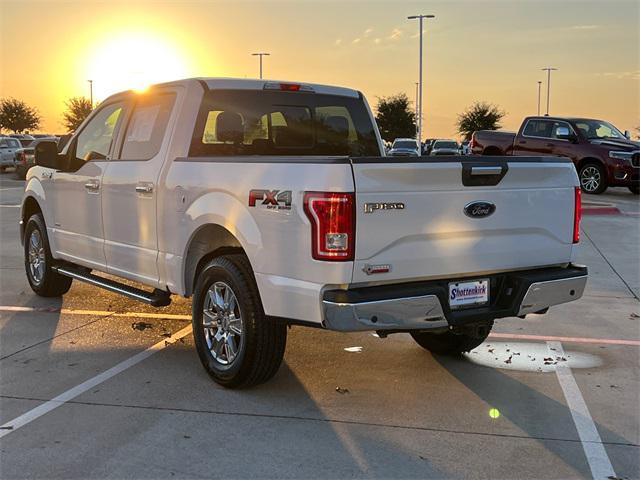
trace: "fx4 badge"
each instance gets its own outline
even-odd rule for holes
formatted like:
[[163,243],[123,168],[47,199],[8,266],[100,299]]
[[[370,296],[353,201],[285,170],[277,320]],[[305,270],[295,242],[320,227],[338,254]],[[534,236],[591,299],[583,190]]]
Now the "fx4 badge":
[[257,202],[261,201],[260,205],[264,205],[267,209],[284,210],[290,210],[292,202],[292,191],[288,190],[282,191],[278,190],[254,189],[249,192],[249,207],[255,207]]

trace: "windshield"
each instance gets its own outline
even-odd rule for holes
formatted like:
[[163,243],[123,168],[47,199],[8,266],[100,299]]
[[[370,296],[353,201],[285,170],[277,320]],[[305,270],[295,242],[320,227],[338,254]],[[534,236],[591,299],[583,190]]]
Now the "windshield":
[[614,126],[607,122],[596,120],[581,120],[575,122],[577,127],[584,136],[588,139],[602,139],[607,138],[626,139],[626,137]]
[[398,141],[394,142],[393,147],[395,149],[401,148],[406,149],[417,149],[417,143],[414,141]]
[[452,141],[445,141],[443,142],[437,142],[434,144],[434,148],[437,149],[441,148],[452,149],[457,149],[458,147],[457,143]]

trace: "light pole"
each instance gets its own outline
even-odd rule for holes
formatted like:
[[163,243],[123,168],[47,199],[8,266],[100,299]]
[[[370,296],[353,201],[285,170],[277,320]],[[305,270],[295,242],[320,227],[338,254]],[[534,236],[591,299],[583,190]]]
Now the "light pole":
[[90,88],[90,98],[91,106],[93,109],[93,90],[92,88],[93,80],[89,79],[91,80],[88,80]]
[[422,65],[423,57],[422,53],[423,45],[423,20],[426,18],[435,18],[435,15],[422,15],[415,15],[407,17],[409,20],[415,19],[419,19],[419,74],[418,115],[418,141],[421,142],[422,134],[422,110],[423,104],[422,100],[423,80],[423,69]]
[[258,52],[260,53],[252,53],[252,56],[259,56],[260,73],[260,77],[258,78],[262,79],[263,77],[263,56],[270,56],[270,53],[262,52]]
[[419,107],[418,98],[418,87],[419,83],[417,82],[415,82],[416,90],[415,102],[416,120],[416,136],[417,136],[419,132],[418,127],[418,119],[417,119]]
[[541,87],[542,81],[538,81],[537,84],[538,84],[538,88],[537,107],[537,116],[540,116],[540,109],[541,91]]
[[547,117],[549,115],[550,95],[550,77],[551,71],[559,70],[557,68],[553,67],[546,67],[540,70],[545,71],[547,71],[547,100],[546,113]]

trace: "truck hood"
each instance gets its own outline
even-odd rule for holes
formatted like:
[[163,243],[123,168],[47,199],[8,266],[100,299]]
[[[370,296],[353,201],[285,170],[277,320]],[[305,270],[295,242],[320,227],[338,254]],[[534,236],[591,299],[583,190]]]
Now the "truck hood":
[[640,147],[640,143],[628,140],[614,139],[592,139],[588,141],[594,145],[598,145],[606,148],[624,151],[632,151],[636,150]]

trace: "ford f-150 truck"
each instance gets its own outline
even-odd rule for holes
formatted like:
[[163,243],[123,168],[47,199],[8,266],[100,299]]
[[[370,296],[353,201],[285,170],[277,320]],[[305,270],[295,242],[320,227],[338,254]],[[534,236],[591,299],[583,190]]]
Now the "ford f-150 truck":
[[630,140],[612,124],[599,120],[582,118],[534,117],[526,117],[517,133],[494,131],[474,131],[471,142],[472,153],[478,155],[549,155],[569,158],[575,165],[583,191],[592,194],[604,193],[608,186],[618,186],[627,187],[634,194],[640,194],[640,145]]
[[[59,154],[53,142],[40,142],[36,148],[36,166],[29,171],[22,205],[21,230],[28,281],[38,296],[58,296],[68,292],[73,278],[157,306],[168,305],[172,294],[192,297],[193,336],[201,362],[213,379],[226,387],[243,387],[268,380],[278,369],[284,354],[288,325],[301,325],[339,331],[377,331],[380,336],[408,331],[420,346],[437,354],[460,353],[477,347],[488,335],[496,318],[544,313],[551,306],[581,298],[587,279],[587,268],[573,264],[579,238],[580,192],[574,167],[566,158],[502,157],[384,158],[383,144],[367,102],[359,91],[331,86],[256,80],[191,79],[157,85],[143,93],[125,92],[109,97],[90,115]],[[124,280],[138,282],[142,288],[129,286]]]

